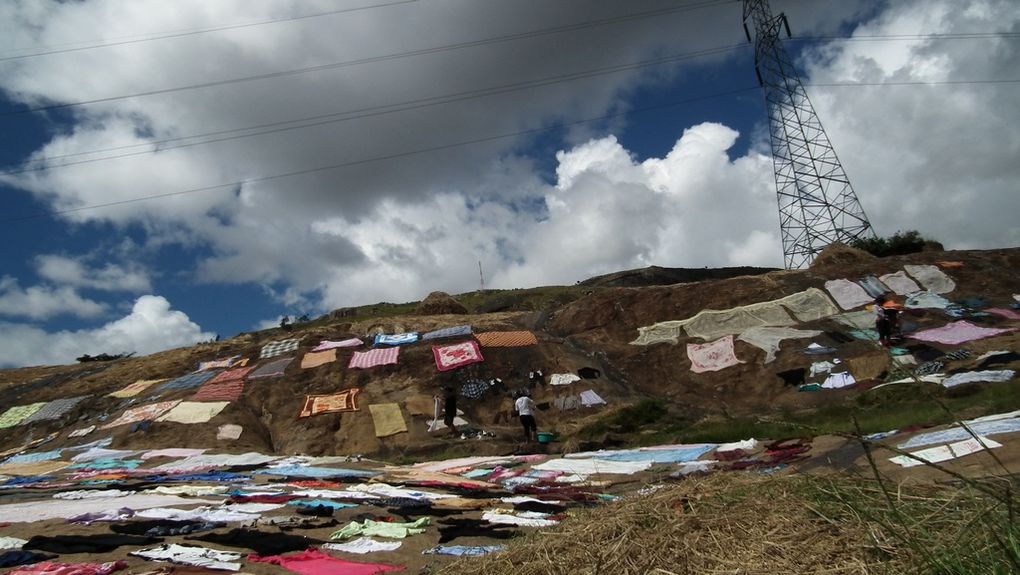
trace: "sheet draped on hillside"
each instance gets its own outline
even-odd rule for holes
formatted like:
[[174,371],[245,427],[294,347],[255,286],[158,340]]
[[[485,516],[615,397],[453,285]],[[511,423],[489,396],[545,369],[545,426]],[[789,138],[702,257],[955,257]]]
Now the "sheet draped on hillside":
[[349,369],[362,368],[362,369],[385,365],[397,364],[399,355],[400,347],[374,349],[363,352],[354,352],[354,353],[348,365]]
[[294,357],[287,357],[269,362],[260,366],[248,375],[248,380],[263,378],[274,377],[283,375],[288,365],[293,361]]
[[330,349],[325,351],[306,353],[302,358],[300,366],[303,369],[308,369],[320,366],[337,361],[337,353],[336,349]]
[[326,413],[357,411],[357,397],[360,392],[360,388],[350,388],[337,393],[322,395],[311,395],[307,396],[303,407],[299,414],[299,417],[306,417]]
[[165,379],[158,379],[154,380],[139,380],[127,386],[120,390],[110,393],[109,396],[120,398],[127,398],[136,396],[153,385],[165,381]]
[[484,361],[477,342],[472,340],[449,345],[439,346],[433,346],[432,349],[436,365],[439,371],[447,371],[468,365]]
[[406,432],[407,428],[400,409],[399,405],[395,403],[389,403],[385,404],[373,404],[369,405],[369,410],[372,416],[375,429],[376,436],[381,438],[399,433]]
[[339,341],[322,340],[319,345],[312,349],[311,352],[317,352],[326,351],[332,349],[358,347],[364,344],[360,338],[351,338]]
[[76,396],[78,397],[61,398],[47,403],[40,409],[25,419],[24,424],[32,423],[47,420],[58,419],[67,413],[79,403],[87,398],[87,396]]
[[245,383],[242,379],[217,383],[209,382],[205,384],[193,395],[188,400],[198,402],[223,401],[230,402],[238,400],[243,393]]
[[870,295],[857,283],[844,279],[829,280],[825,282],[825,288],[836,301],[843,310],[850,310],[872,302],[875,298]]
[[915,332],[909,336],[913,339],[941,343],[951,345],[958,345],[966,342],[989,337],[1012,331],[1014,329],[1002,328],[987,328],[975,325],[967,321],[961,320],[938,328]]
[[100,429],[108,429],[119,426],[142,421],[152,420],[173,408],[181,401],[179,400],[168,401],[149,404],[128,409],[124,412],[115,420],[102,426]]
[[502,332],[488,332],[474,334],[482,347],[521,347],[533,345],[537,345],[538,341],[535,335],[530,331],[506,331]]
[[785,339],[797,339],[814,337],[820,335],[822,331],[805,330],[783,327],[773,327],[763,326],[750,328],[741,333],[738,339],[761,349],[767,353],[763,363],[773,362],[780,347],[781,342]]
[[197,387],[208,381],[218,374],[214,371],[197,371],[176,378],[161,384],[156,388],[160,393],[171,391],[175,391]]
[[229,403],[228,401],[210,402],[200,402],[184,401],[175,406],[163,414],[156,418],[156,421],[165,422],[171,422],[187,424],[205,423],[220,413]]
[[471,335],[472,329],[470,325],[461,325],[441,329],[425,333],[421,338],[423,341],[427,341],[435,339],[466,336]]
[[665,342],[676,343],[685,334],[707,340],[713,340],[726,335],[737,335],[753,327],[776,326],[791,326],[799,321],[806,322],[824,318],[839,313],[838,309],[822,291],[816,287],[781,298],[722,310],[703,310],[688,319],[660,322],[653,325],[638,328],[639,337],[631,343],[635,345],[646,345]]
[[920,291],[919,285],[909,277],[901,270],[894,273],[882,275],[879,279],[888,287],[898,295],[906,295]]
[[208,384],[215,384],[225,382],[241,380],[254,370],[255,366],[225,370],[206,382]]
[[938,294],[948,293],[956,289],[955,282],[937,267],[932,265],[909,265],[904,265],[905,271],[919,282],[927,291]]
[[734,351],[733,336],[730,335],[705,344],[687,344],[686,349],[691,362],[691,372],[700,373],[710,371],[717,371],[743,362],[736,358]]

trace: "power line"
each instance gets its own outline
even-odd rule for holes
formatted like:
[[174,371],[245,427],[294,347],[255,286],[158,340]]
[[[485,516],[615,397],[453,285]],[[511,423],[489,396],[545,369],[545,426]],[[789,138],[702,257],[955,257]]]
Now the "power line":
[[31,107],[2,113],[0,117],[6,117],[30,113],[85,106],[93,104],[165,94],[261,80],[278,78],[345,68],[366,64],[423,55],[439,53],[467,48],[561,33],[657,16],[731,4],[740,0],[704,0],[704,1],[668,8],[647,11],[559,26],[428,48],[299,68],[228,79],[218,80],[194,84],[79,101]]
[[[612,74],[702,57],[723,54],[738,50],[746,50],[748,45],[741,43],[642,61],[599,68],[575,73],[554,75],[527,81],[388,104],[239,128],[209,132],[101,149],[83,151],[47,158],[46,161],[141,147],[148,149],[49,165],[30,166],[2,171],[0,175],[13,175],[29,172],[43,171],[84,164],[136,156],[177,149],[314,127],[447,104],[477,98],[504,94],[512,92]],[[209,136],[221,136],[195,142],[185,141]],[[182,142],[176,145],[164,145]]]
[[1013,39],[1020,38],[1020,32],[983,32],[979,33],[934,33],[912,34],[884,34],[844,36],[796,36],[783,40],[784,42],[797,41],[840,41],[844,42],[867,41],[905,41],[928,40],[992,39]]
[[[83,211],[222,189],[238,188],[244,185],[269,181],[406,157],[426,153],[530,135],[641,113],[666,109],[685,104],[725,97],[758,90],[757,85],[650,106],[542,127],[428,147],[328,165],[234,181],[226,183],[115,201],[16,217],[0,219],[0,223],[11,223]],[[880,86],[925,86],[976,84],[1020,84],[1020,79],[1000,79],[994,80],[941,81],[929,82],[825,83],[803,85],[807,87],[857,87]]]
[[[0,56],[0,61],[7,61],[31,58],[40,56],[80,51],[168,39],[184,37],[216,32],[317,18],[327,16],[386,7],[414,3],[419,0],[399,0],[391,2],[359,7],[339,9],[309,14],[284,17],[251,22],[196,29],[190,29],[157,33],[153,35],[131,36],[116,38],[106,42],[98,42],[81,46],[82,42],[59,44],[43,47],[42,51],[25,54]],[[19,50],[12,50],[9,54]]]

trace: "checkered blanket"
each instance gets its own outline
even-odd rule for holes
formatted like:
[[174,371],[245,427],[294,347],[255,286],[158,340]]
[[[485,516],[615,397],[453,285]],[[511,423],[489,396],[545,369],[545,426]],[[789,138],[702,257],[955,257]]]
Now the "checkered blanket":
[[470,325],[461,325],[459,326],[449,327],[426,333],[420,338],[425,341],[444,338],[466,336],[471,335],[472,329]]
[[409,333],[393,334],[376,334],[374,341],[375,346],[383,345],[396,346],[414,343],[418,340],[418,332],[407,332]]
[[432,349],[437,367],[438,371],[446,371],[472,364],[482,362],[483,360],[477,341],[466,341],[464,342],[443,346],[433,346]]
[[180,400],[167,401],[145,405],[129,409],[124,412],[115,420],[101,427],[100,429],[107,429],[136,422],[152,420],[173,408],[180,403]]
[[325,351],[330,349],[358,347],[363,345],[363,341],[357,338],[345,339],[347,340],[338,341],[322,340],[319,345],[311,350],[313,352]]
[[375,349],[364,352],[354,352],[348,366],[349,369],[362,368],[369,368],[382,365],[398,364],[399,347]]
[[206,383],[209,384],[215,384],[239,380],[243,380],[245,376],[246,376],[256,368],[253,366],[251,367],[247,367],[227,370],[220,373]]
[[157,390],[161,392],[188,389],[199,386],[216,376],[218,372],[210,371],[194,372],[177,378],[158,386]]
[[272,377],[283,375],[286,368],[293,360],[293,356],[272,361],[259,367],[248,375],[248,380]]
[[483,347],[521,347],[539,344],[536,337],[531,331],[509,331],[507,332],[488,332],[476,334],[475,336]]
[[260,354],[261,359],[265,359],[273,357],[296,350],[301,340],[296,338],[292,339],[271,342],[263,347]]
[[198,402],[223,401],[237,401],[241,396],[244,389],[244,381],[236,379],[219,383],[208,382],[199,389],[194,395],[189,398],[189,401]]
[[342,412],[358,411],[357,402],[357,397],[360,392],[360,388],[351,388],[335,394],[321,395],[307,395],[304,405],[299,413],[299,417],[306,417],[323,413]]
[[32,423],[47,420],[57,419],[64,415],[72,409],[79,403],[84,400],[88,396],[78,396],[76,397],[64,398],[55,400],[48,403],[39,410],[24,420],[24,423]]
[[478,399],[482,397],[490,387],[487,382],[480,380],[469,380],[461,385],[460,394],[466,398],[471,399]]

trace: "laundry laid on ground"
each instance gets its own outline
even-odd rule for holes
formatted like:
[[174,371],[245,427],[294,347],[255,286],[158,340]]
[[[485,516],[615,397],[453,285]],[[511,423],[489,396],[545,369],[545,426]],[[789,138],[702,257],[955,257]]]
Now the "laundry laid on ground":
[[261,365],[247,375],[248,380],[263,378],[276,377],[284,375],[286,369],[294,359],[293,357],[287,357],[269,362]]
[[926,463],[939,463],[979,452],[985,450],[1001,447],[1003,445],[987,438],[972,438],[959,441],[942,446],[935,447],[913,452],[909,456],[905,455],[894,456],[888,460],[903,467],[913,467],[922,465]]
[[302,358],[300,365],[302,369],[308,369],[331,363],[337,361],[337,353],[335,348],[323,351],[306,353]]
[[802,330],[793,328],[761,326],[747,329],[740,334],[738,339],[761,349],[767,353],[763,363],[769,363],[775,360],[776,354],[779,350],[781,342],[786,339],[798,339],[809,338],[821,335],[822,332],[814,330]]
[[130,408],[122,413],[117,419],[100,427],[100,429],[107,429],[142,421],[153,420],[173,408],[180,403],[180,400],[171,400]]
[[472,340],[458,343],[432,347],[433,354],[438,371],[447,371],[484,361],[477,342]]
[[936,266],[930,265],[909,265],[904,265],[905,272],[915,279],[928,291],[937,294],[943,294],[955,290],[955,282],[947,275]]
[[212,371],[196,371],[157,385],[156,390],[163,393],[194,388],[199,386],[216,376],[218,372]]
[[507,331],[503,332],[487,332],[474,334],[482,347],[522,347],[526,346],[537,345],[538,341],[535,335],[529,331]]
[[35,403],[11,407],[0,416],[0,429],[12,427],[19,425],[36,412],[40,410],[46,403],[44,402],[39,402]]
[[825,288],[841,308],[845,310],[850,310],[870,303],[874,300],[874,296],[869,295],[858,283],[843,279],[830,280],[825,282]]
[[297,350],[300,343],[300,339],[295,338],[284,340],[271,342],[267,344],[261,349],[260,356],[261,359],[267,359]]
[[322,340],[319,345],[312,349],[311,352],[319,352],[334,349],[360,347],[364,342],[358,338],[350,338],[338,341]]
[[208,402],[206,401],[183,401],[156,418],[156,421],[189,424],[203,423],[207,422],[220,413],[230,403],[226,401]]
[[140,380],[128,385],[122,389],[108,394],[112,397],[123,398],[129,398],[138,395],[153,385],[165,381],[164,379],[158,379],[154,380]]
[[956,345],[1013,331],[1013,328],[988,328],[979,326],[964,320],[960,320],[941,327],[912,333],[910,337],[917,340],[933,342],[951,345]]
[[338,393],[321,395],[308,395],[298,417],[306,417],[326,413],[357,411],[357,397],[361,390],[358,388],[351,388]]
[[687,344],[687,353],[691,363],[691,371],[695,373],[703,373],[709,371],[716,371],[742,363],[735,355],[733,344],[733,336],[727,336],[706,344]]
[[369,405],[369,410],[372,416],[376,436],[381,438],[390,436],[399,433],[407,432],[407,428],[399,405],[395,403],[388,403],[386,404],[373,404]]
[[446,338],[455,337],[470,336],[472,333],[472,327],[469,325],[459,325],[428,332],[422,335],[421,338],[424,341]]
[[348,365],[349,369],[366,369],[379,366],[398,364],[399,347],[393,347],[391,348],[374,349],[364,352],[354,352],[354,353]]
[[417,332],[406,332],[408,333],[390,334],[377,334],[374,339],[374,345],[378,346],[382,345],[395,346],[411,344],[417,342],[419,337]]

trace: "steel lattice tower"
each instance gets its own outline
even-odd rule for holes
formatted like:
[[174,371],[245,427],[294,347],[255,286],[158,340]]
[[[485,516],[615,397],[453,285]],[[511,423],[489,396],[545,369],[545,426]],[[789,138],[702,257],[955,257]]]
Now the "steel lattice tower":
[[875,236],[871,226],[796,72],[791,59],[780,40],[781,28],[790,37],[789,25],[784,13],[773,17],[768,0],[744,0],[743,9],[744,28],[749,41],[754,41],[756,74],[763,89],[767,109],[780,216],[780,223],[785,265],[787,269],[801,268],[810,263],[818,252],[833,242],[847,243],[862,236]]

